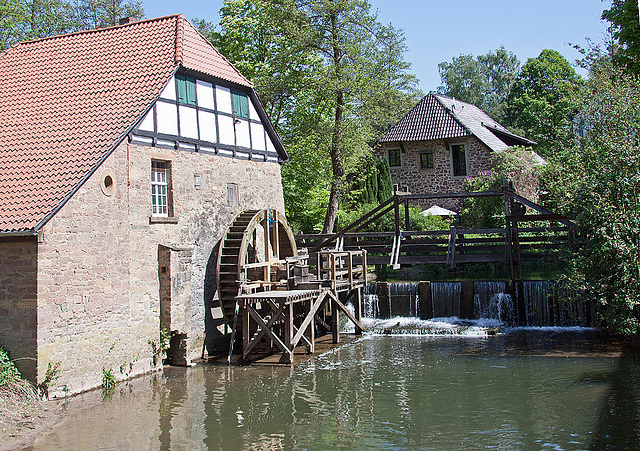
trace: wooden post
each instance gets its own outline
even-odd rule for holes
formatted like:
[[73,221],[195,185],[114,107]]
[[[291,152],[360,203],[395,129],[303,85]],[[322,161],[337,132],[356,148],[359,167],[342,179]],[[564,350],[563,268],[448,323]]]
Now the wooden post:
[[463,319],[474,319],[474,281],[463,281],[461,287],[460,306],[459,317]]
[[[337,344],[340,342],[340,328],[339,313],[339,309],[332,297],[331,299],[332,313],[332,322],[331,326],[332,332],[332,343]],[[338,295],[337,293],[334,294]]]
[[513,257],[512,241],[511,230],[511,221],[507,219],[510,215],[510,202],[509,187],[508,182],[505,178],[503,181],[504,202],[505,220],[505,263],[510,266],[511,276],[511,280],[515,280],[515,273]]
[[240,303],[240,312],[242,324],[242,330],[243,338],[242,336],[243,348],[243,353],[248,348],[250,340],[250,318],[249,314],[248,301],[242,300]]
[[394,215],[395,231],[395,235],[399,240],[400,234],[400,225],[399,204],[399,198],[396,193],[396,195],[394,201],[394,211],[395,217]]
[[[361,323],[362,321],[362,302],[361,289],[359,286],[355,291],[353,298],[354,311],[356,319]],[[355,325],[354,332],[356,336],[362,335],[363,331],[359,326]]]
[[404,199],[405,215],[405,230],[411,230],[410,227],[409,208],[409,206],[408,199]]
[[284,309],[284,315],[285,319],[284,324],[284,343],[287,348],[291,350],[292,356],[294,350],[292,345],[294,329],[293,326],[293,317],[294,319],[293,310],[293,304],[287,304]]
[[266,216],[264,220],[263,228],[264,234],[264,243],[265,261],[267,264],[263,270],[263,280],[270,281],[270,266],[268,263],[270,260],[270,217],[269,210],[267,210]]
[[390,319],[389,296],[389,290],[387,282],[377,282],[377,293],[379,305],[379,315],[381,319]]
[[308,302],[309,308],[307,314],[311,314],[314,318],[312,318],[311,322],[308,329],[307,336],[311,344],[309,349],[309,353],[313,354],[315,352],[315,316],[312,312],[314,304],[314,300],[312,297]]
[[433,318],[433,304],[431,292],[431,282],[427,281],[421,281],[418,286],[419,306],[419,315],[420,319],[429,319]]

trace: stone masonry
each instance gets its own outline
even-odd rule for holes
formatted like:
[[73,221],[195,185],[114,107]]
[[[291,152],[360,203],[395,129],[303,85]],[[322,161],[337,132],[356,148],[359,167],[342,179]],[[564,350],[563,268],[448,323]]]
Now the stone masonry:
[[[472,177],[477,175],[482,171],[490,170],[491,150],[473,135],[455,140],[449,140],[447,144],[465,144],[467,167],[467,176],[454,177],[453,173],[451,153],[445,140],[417,141],[403,142],[404,151],[401,155],[402,166],[389,168],[393,183],[407,189],[413,194],[429,194],[459,192],[464,191],[464,179],[468,176]],[[455,200],[447,199],[432,200],[416,202],[421,208],[427,208],[436,205],[455,210]],[[425,151],[432,151],[434,155],[434,169],[420,169],[420,154]],[[400,144],[390,143],[385,143],[376,149],[375,156],[387,158],[387,149],[400,148]]]
[[[188,334],[188,359],[200,356],[204,338],[205,312],[210,312],[215,287],[211,287],[211,262],[215,260],[215,248],[235,216],[245,209],[273,208],[283,211],[284,207],[279,164],[244,160],[180,150],[168,150],[131,144],[125,140],[44,227],[40,243],[36,246],[35,240],[12,243],[1,242],[2,247],[13,246],[11,252],[19,253],[35,275],[35,254],[37,248],[37,307],[34,283],[21,284],[24,293],[0,293],[0,308],[23,309],[26,317],[24,334],[34,333],[30,328],[37,308],[37,381],[42,381],[48,364],[60,362],[60,374],[51,391],[54,395],[74,393],[101,385],[103,370],[111,369],[119,379],[155,369],[159,359],[152,352],[158,344],[161,319],[174,331]],[[150,172],[152,159],[170,162],[173,214],[171,218],[151,218]],[[240,206],[227,206],[227,183],[238,184]],[[112,195],[106,195],[100,186],[104,173],[114,174],[115,189]],[[2,287],[8,286],[11,275],[2,270]],[[195,175],[200,175],[201,184],[196,188]],[[170,275],[163,280],[163,266]]]
[[37,244],[36,237],[23,237],[0,241],[0,345],[11,350],[10,357],[14,361],[24,376],[34,380],[36,373],[36,333],[37,321],[36,308],[37,286]]

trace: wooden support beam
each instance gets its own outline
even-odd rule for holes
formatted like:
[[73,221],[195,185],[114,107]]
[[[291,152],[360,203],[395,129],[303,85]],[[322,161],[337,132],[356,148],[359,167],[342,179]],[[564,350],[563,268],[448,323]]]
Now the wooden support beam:
[[336,308],[338,309],[334,308],[334,311],[341,310],[349,319],[357,327],[364,329],[362,325],[346,307],[337,297],[332,294],[329,295],[331,296],[333,303],[334,307],[338,307]]
[[309,312],[304,319],[292,340],[291,344],[292,344],[293,349],[303,336],[305,330],[309,327],[313,327],[313,320],[319,310],[327,301],[327,291],[323,291],[318,297],[312,304]]
[[[285,344],[280,337],[279,337],[272,331],[270,326],[269,326],[255,309],[248,304],[247,309],[249,314],[263,331],[271,338],[276,345],[283,353],[283,357],[286,357],[291,363],[293,360],[293,350],[288,348]],[[258,340],[257,338],[250,342],[255,344],[247,351],[250,351]],[[244,358],[248,357],[248,352],[243,349]],[[269,323],[273,324],[270,319]]]
[[[271,316],[265,324],[263,317],[251,306],[247,304],[244,309],[246,313],[245,315],[247,319],[245,323],[247,333],[244,333],[243,357],[245,358],[249,355],[251,351],[263,336],[266,334],[273,340],[270,333],[273,325],[281,316],[286,305],[283,304],[273,309]],[[259,317],[264,327],[261,327],[258,321],[259,327],[252,337],[250,336],[249,327],[249,322],[248,320],[250,316],[254,318]]]

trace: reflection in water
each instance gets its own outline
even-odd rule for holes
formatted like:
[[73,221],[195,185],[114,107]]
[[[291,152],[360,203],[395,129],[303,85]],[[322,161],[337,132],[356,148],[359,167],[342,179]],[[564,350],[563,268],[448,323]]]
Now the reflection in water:
[[640,394],[634,379],[640,370],[637,358],[619,357],[619,347],[606,344],[589,334],[516,333],[493,337],[372,336],[344,346],[293,368],[276,366],[234,367],[203,365],[190,369],[174,368],[121,385],[112,399],[99,403],[99,392],[69,399],[69,418],[33,443],[33,449],[321,449],[340,447],[355,449],[413,448],[428,449],[540,449],[544,448],[573,449],[617,447],[637,449]]

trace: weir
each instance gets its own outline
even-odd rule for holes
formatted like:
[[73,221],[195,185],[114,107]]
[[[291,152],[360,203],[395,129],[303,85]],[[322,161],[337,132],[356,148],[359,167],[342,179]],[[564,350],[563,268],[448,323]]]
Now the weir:
[[461,319],[476,320],[484,318],[497,320],[508,326],[556,326],[569,327],[574,326],[591,327],[593,323],[590,303],[578,299],[566,301],[565,290],[559,282],[551,281],[525,281],[513,283],[509,281],[489,281],[437,282],[423,281],[419,282],[376,282],[367,284],[363,289],[363,317],[373,319],[387,319],[397,317],[425,319],[448,317],[457,317]]

